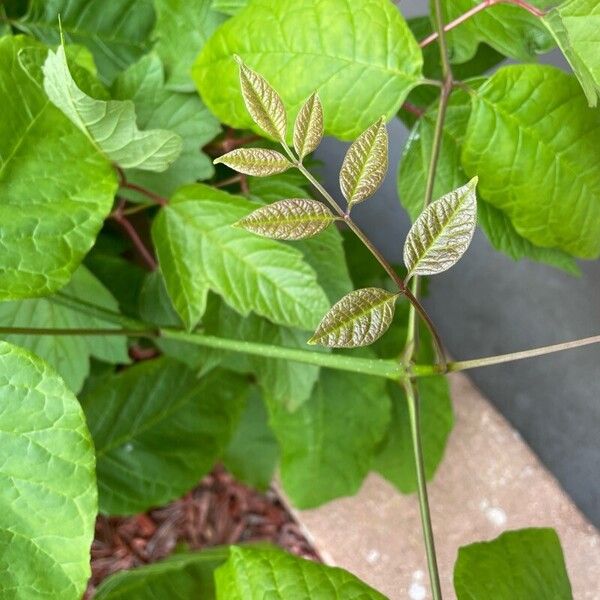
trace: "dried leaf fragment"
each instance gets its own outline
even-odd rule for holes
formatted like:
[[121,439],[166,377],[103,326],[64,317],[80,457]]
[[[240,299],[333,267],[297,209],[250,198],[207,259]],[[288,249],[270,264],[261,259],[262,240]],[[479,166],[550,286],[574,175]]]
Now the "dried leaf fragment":
[[404,262],[408,272],[407,279],[413,275],[433,275],[449,269],[459,260],[467,249],[472,239],[476,225],[477,215],[476,188],[478,177],[475,177],[465,185],[443,196],[427,207],[415,221],[408,234],[404,248]]
[[306,101],[299,112],[295,122],[293,139],[294,147],[300,160],[315,150],[321,142],[324,130],[322,106],[317,92],[314,92]]
[[320,344],[327,347],[338,348],[349,348],[369,345],[378,339],[388,328],[394,316],[395,302],[400,294],[391,292],[378,288],[363,288],[349,293],[337,302],[322,319],[315,333],[307,343],[312,344]]
[[356,139],[350,147],[344,159],[340,173],[340,183],[341,189],[350,207],[355,204],[363,201],[374,194],[381,184],[385,176],[388,165],[388,138],[384,117],[382,117]]
[[331,222],[335,221],[335,217],[324,204],[315,200],[294,198],[295,199],[286,199],[258,208],[236,223],[237,226],[262,236],[274,239],[289,240],[299,240],[313,236],[325,229]]
[[291,162],[282,154],[274,150],[258,148],[239,148],[223,155],[213,161],[215,165],[221,163],[241,173],[256,176],[266,176],[281,173],[293,166]]

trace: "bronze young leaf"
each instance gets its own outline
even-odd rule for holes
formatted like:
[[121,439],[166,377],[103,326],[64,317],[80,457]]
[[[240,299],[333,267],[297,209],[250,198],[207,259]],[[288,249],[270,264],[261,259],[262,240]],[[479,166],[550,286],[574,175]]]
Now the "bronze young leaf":
[[388,328],[394,316],[395,301],[400,294],[377,288],[363,288],[349,293],[336,303],[323,318],[315,333],[307,343],[312,344],[320,344],[327,347],[338,348],[349,348],[369,345],[378,339]]
[[326,206],[320,202],[309,199],[286,199],[258,208],[236,223],[237,226],[262,236],[275,239],[290,240],[299,240],[313,236],[322,231],[336,218]]
[[221,163],[241,173],[256,176],[266,176],[281,173],[293,166],[291,162],[282,154],[274,150],[258,148],[240,148],[223,155],[213,161],[215,165]]
[[317,92],[314,92],[306,101],[299,112],[295,122],[293,139],[294,147],[301,162],[304,157],[314,151],[318,146],[322,140],[324,128],[323,121],[323,112],[321,103]]

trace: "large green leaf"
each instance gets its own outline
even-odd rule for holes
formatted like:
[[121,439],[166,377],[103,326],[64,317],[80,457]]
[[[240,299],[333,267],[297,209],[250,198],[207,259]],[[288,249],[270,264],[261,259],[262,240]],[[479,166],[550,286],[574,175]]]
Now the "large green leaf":
[[161,211],[154,223],[152,233],[169,294],[177,311],[189,328],[195,325],[204,311],[207,289],[211,289],[223,297],[232,308],[245,315],[252,311],[276,323],[311,330],[329,306],[324,292],[317,282],[314,270],[303,260],[301,252],[278,241],[261,238],[231,225],[251,212],[255,205],[248,200],[202,185],[195,185],[182,188]]
[[95,593],[94,600],[214,600],[215,596],[213,571],[227,559],[228,551],[223,548],[212,548],[198,552],[177,553],[164,560],[131,570],[120,571],[104,580]]
[[[42,358],[59,373],[72,391],[76,393],[80,390],[89,372],[91,356],[110,363],[129,363],[126,338],[121,336],[77,336],[2,335],[8,341],[27,348]],[[0,325],[12,327],[69,328],[90,328],[109,329],[118,328],[113,323],[91,316],[55,302],[52,296],[34,299],[0,303]],[[68,296],[118,312],[117,302],[100,282],[84,267],[80,266],[69,283],[61,292]]]
[[138,125],[143,129],[163,129],[171,131],[179,135],[183,141],[182,152],[175,162],[163,173],[153,173],[136,169],[130,169],[126,171],[127,180],[167,197],[183,184],[210,178],[215,171],[210,160],[200,149],[214,138],[221,130],[219,123],[211,114],[197,95],[173,92],[165,87],[163,68],[159,58],[154,54],[149,54],[118,77],[112,88],[113,97],[120,100],[132,100],[135,105]]
[[137,60],[150,49],[149,38],[154,25],[155,18],[152,0],[74,0],[31,0],[27,15],[20,21],[15,23],[18,28],[51,45],[57,45],[60,41],[59,16],[65,43],[81,44],[91,50],[104,83],[110,83],[118,73]]
[[600,28],[600,3],[596,0],[570,0],[562,3],[546,15],[543,20],[556,40],[579,80],[588,100],[590,106],[596,106],[600,90],[600,40],[597,35]]
[[0,343],[0,597],[4,599],[15,598],[80,600],[90,574],[89,550],[93,537],[97,506],[93,446],[79,403],[55,372],[36,356],[5,342]]
[[[423,116],[413,128],[399,166],[398,177],[398,189],[401,202],[414,221],[422,210],[427,175],[437,112],[437,107],[433,106]],[[535,245],[517,233],[509,218],[502,212],[480,197],[478,204],[479,223],[493,247],[516,260],[526,258],[546,263],[572,273],[577,273],[578,269],[574,259],[565,252],[555,248],[543,248]],[[439,197],[461,185],[467,180],[460,161],[461,153],[471,109],[471,99],[465,91],[459,90],[452,93],[448,107],[444,126],[441,149],[434,187],[434,198]],[[480,79],[469,83],[476,88],[484,81]]]
[[[463,23],[454,31],[449,32],[447,36],[452,62],[463,63],[475,56],[479,42],[485,42],[504,55],[523,61],[532,61],[537,54],[549,51],[553,45],[553,39],[539,19],[520,7],[506,4],[498,4],[480,12]],[[442,10],[445,22],[449,22],[460,16],[481,2],[478,0],[443,0]],[[554,0],[531,0],[530,4],[536,7],[543,8],[554,4]]]
[[247,5],[249,0],[212,0],[212,8],[215,10],[228,15],[234,15]]
[[572,600],[572,594],[559,539],[554,529],[523,529],[504,533],[492,541],[476,543],[460,548],[454,572],[454,584],[458,600],[533,600]]
[[395,113],[408,93],[420,81],[422,58],[417,44],[398,10],[389,0],[356,0],[349,2],[326,0],[304,4],[299,11],[296,0],[255,0],[219,28],[207,44],[194,65],[193,76],[203,98],[211,110],[224,122],[239,128],[256,128],[243,103],[233,54],[237,54],[251,67],[263,75],[281,95],[293,121],[305,100],[317,89],[323,105],[325,132],[347,140],[357,136],[383,115],[390,117]]
[[211,0],[155,0],[157,14],[156,25],[153,34],[156,43],[154,48],[164,62],[167,72],[167,86],[173,90],[189,92],[194,90],[194,86],[191,76],[192,65],[197,54],[203,47],[207,40],[220,24],[225,21],[226,17],[211,8]]
[[597,142],[600,129],[600,113],[589,108],[576,79],[553,67],[536,65],[503,67],[479,88],[473,99],[473,105],[462,153],[463,166],[469,175],[479,175],[479,190],[486,200],[506,214],[519,234],[536,245],[559,248],[577,257],[594,258],[600,254],[600,146]]
[[116,375],[108,377],[103,385],[97,386],[81,400],[96,448],[100,511],[110,514],[132,514],[172,500],[193,487],[222,454],[235,428],[243,406],[244,385],[242,380],[230,373],[215,371],[200,379],[183,364],[167,358],[143,362]]
[[368,471],[377,445],[385,434],[390,418],[390,401],[384,382],[374,378],[328,370],[323,370],[311,398],[293,413],[269,401],[270,422],[281,447],[281,478],[285,491],[299,508],[310,508],[341,496],[347,496],[356,493]]
[[385,600],[384,596],[361,581],[353,575],[343,569],[331,567],[292,555],[274,547],[267,546],[257,547],[231,546],[228,561],[216,570],[215,577],[217,600],[262,600],[268,597],[271,600],[289,600],[293,598],[328,600]]
[[27,38],[6,36],[0,40],[0,96],[2,100],[2,118],[0,124],[0,241],[3,251],[0,260],[0,299],[14,299],[36,296],[49,293],[64,285],[92,245],[105,217],[110,212],[117,183],[110,164],[63,114],[50,103],[41,86],[41,66],[45,55],[40,44]]

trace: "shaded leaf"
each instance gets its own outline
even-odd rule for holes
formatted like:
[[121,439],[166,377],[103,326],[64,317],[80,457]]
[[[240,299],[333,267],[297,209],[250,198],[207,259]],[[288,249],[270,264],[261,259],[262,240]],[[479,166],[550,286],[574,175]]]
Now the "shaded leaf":
[[469,183],[441,197],[426,208],[413,224],[407,236],[404,248],[404,262],[408,271],[407,278],[416,275],[432,275],[445,271],[458,262],[470,244],[476,227],[477,213],[476,191],[477,177],[474,177]]
[[230,546],[228,561],[215,571],[215,581],[218,600],[263,600],[267,589],[269,600],[288,600],[292,598],[319,598],[319,600],[385,600],[384,596],[345,570],[321,564],[289,554],[277,548],[268,546],[255,547],[249,546]]
[[306,101],[300,110],[296,118],[294,129],[293,142],[300,161],[308,154],[312,153],[319,145],[323,136],[323,109],[317,92],[314,92]]
[[232,15],[237,14],[240,10],[246,6],[249,0],[212,0],[212,8],[215,10],[228,15]]
[[[3,100],[0,124],[0,219],[0,244],[3,249],[0,259],[0,299],[15,299],[48,294],[65,285],[94,242],[95,238],[112,206],[117,186],[116,178],[110,163],[97,150],[85,135],[51,104],[41,86],[41,68],[46,52],[41,44],[29,38],[6,36],[0,40],[0,90]],[[27,72],[22,65],[21,59],[27,59]]]
[[[388,118],[395,114],[408,93],[421,79],[422,55],[401,14],[389,0],[373,0],[357,2],[341,2],[337,0],[321,0],[317,3],[308,3],[299,11],[296,0],[254,0],[217,30],[201,52],[193,68],[193,77],[203,99],[211,110],[220,120],[236,128],[257,130],[246,110],[240,92],[237,70],[231,56],[237,54],[259,71],[280,93],[292,122],[308,96],[317,88],[324,110],[324,128],[326,133],[345,139],[353,139],[383,114]],[[256,23],[277,25],[276,31],[271,31]]]
[[349,293],[335,304],[323,318],[313,336],[307,343],[312,344],[320,344],[327,347],[348,348],[369,345],[384,334],[393,318],[395,302],[399,294],[376,288],[363,288]]
[[240,148],[227,153],[214,160],[215,165],[221,163],[243,174],[258,176],[266,176],[283,172],[293,166],[287,158],[277,151],[269,149],[257,148]]
[[381,184],[386,174],[388,163],[388,137],[384,119],[383,117],[361,134],[351,145],[345,156],[340,173],[340,187],[350,207],[355,204],[363,201],[374,194]]
[[532,528],[505,532],[492,541],[474,543],[460,548],[454,572],[454,585],[458,600],[530,600],[534,598],[560,600],[572,600],[572,594],[559,539],[554,529]]
[[84,93],[77,85],[70,73],[63,46],[59,46],[56,52],[50,50],[43,67],[44,79],[44,88],[51,101],[78,127],[83,131],[100,151],[122,168],[135,168],[152,171],[165,171],[177,158],[181,152],[182,140],[178,135],[166,130],[155,130],[141,131],[137,128],[135,107],[132,101],[97,100]]
[[314,236],[323,230],[336,219],[331,212],[323,203],[308,199],[295,198],[282,200],[257,209],[236,223],[237,226],[262,236],[276,239],[291,240],[297,240]]
[[240,57],[236,55],[235,59],[238,64],[241,89],[243,98],[247,109],[255,123],[272,138],[285,142],[287,130],[287,117],[284,105],[279,95],[267,81],[264,77],[244,64]]
[[103,385],[94,387],[90,394],[80,398],[96,448],[100,511],[109,514],[133,514],[170,501],[192,488],[213,466],[227,446],[241,414],[245,389],[244,381],[231,373],[215,371],[200,379],[182,363],[165,358],[142,362],[118,374],[106,378]]
[[54,599],[77,600],[81,598],[90,575],[89,550],[93,537],[97,506],[93,446],[79,403],[55,372],[32,353],[0,341],[0,572],[0,598]]

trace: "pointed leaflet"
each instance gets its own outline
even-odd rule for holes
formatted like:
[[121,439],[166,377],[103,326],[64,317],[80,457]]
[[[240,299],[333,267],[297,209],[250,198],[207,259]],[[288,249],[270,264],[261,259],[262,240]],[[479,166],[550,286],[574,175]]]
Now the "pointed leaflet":
[[331,212],[323,203],[308,199],[286,199],[269,204],[254,211],[236,223],[237,226],[262,236],[275,239],[290,240],[297,240],[315,236],[336,219]]
[[[6,36],[0,40],[0,91],[2,98],[0,125],[0,241],[0,299],[14,299],[45,295],[66,284],[86,253],[90,250],[105,218],[110,212],[117,186],[116,177],[108,160],[98,151],[84,134],[50,103],[41,85],[41,69],[47,50],[38,42],[24,36]],[[27,58],[27,71],[22,65]]]
[[404,248],[404,262],[408,271],[407,278],[416,275],[433,275],[449,269],[460,259],[469,246],[475,230],[477,215],[476,188],[477,176],[467,184],[445,195],[428,206],[416,220],[408,233]]
[[303,2],[301,11],[296,0],[255,0],[219,28],[204,47],[193,68],[193,77],[203,99],[214,114],[232,127],[258,129],[249,116],[241,96],[236,65],[231,58],[235,53],[251,62],[279,92],[292,120],[308,96],[317,88],[324,110],[324,128],[327,133],[345,139],[353,139],[383,114],[390,119],[397,111],[408,93],[421,79],[422,55],[417,43],[396,6],[388,0],[362,0],[358,1],[322,0],[318,2]]
[[388,163],[388,137],[384,119],[383,117],[364,132],[352,144],[345,156],[340,173],[340,183],[341,189],[350,207],[355,204],[363,201],[374,194],[381,184],[386,174]]
[[340,568],[331,567],[289,554],[280,549],[268,546],[256,547],[231,546],[229,550],[229,559],[215,571],[216,600],[256,600],[268,598],[270,600],[289,600],[293,598],[331,600],[342,598],[349,600],[385,600],[385,597],[350,573]]
[[600,90],[600,59],[598,31],[600,31],[600,3],[596,0],[571,0],[562,3],[545,15],[543,21],[551,32],[569,62],[583,89],[590,106],[596,107]]
[[80,405],[57,374],[35,355],[5,342],[0,342],[0,573],[0,598],[11,598],[80,600],[90,574],[89,550],[93,537],[97,507],[94,450]]
[[293,166],[291,162],[284,156],[280,153],[274,150],[258,148],[241,148],[232,151],[214,160],[215,165],[221,163],[241,173],[256,176],[266,176],[281,173]]
[[77,85],[70,73],[63,46],[59,46],[56,52],[50,50],[43,67],[44,77],[44,88],[49,98],[74,124],[78,126],[105,155],[122,168],[135,168],[152,171],[164,171],[181,154],[182,140],[178,135],[166,130],[138,131],[134,105],[132,101],[98,100],[87,95]]
[[240,84],[246,108],[257,125],[272,138],[285,142],[287,129],[287,117],[284,105],[279,95],[263,77],[245,65],[239,56],[234,57],[239,67]]
[[312,152],[317,148],[321,141],[323,136],[323,112],[321,102],[316,91],[306,101],[298,114],[295,122],[293,139],[294,147],[301,162],[304,157]]
[[377,288],[363,288],[349,293],[335,304],[323,318],[312,338],[307,342],[311,344],[321,344],[327,347],[348,348],[369,345],[383,335],[393,319],[395,302],[399,295]]

